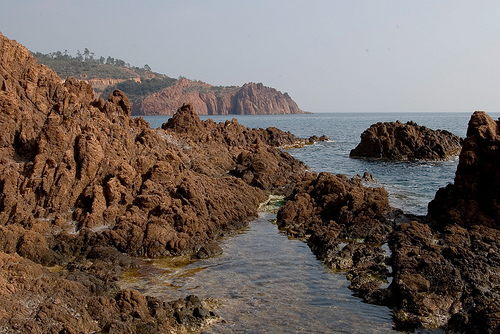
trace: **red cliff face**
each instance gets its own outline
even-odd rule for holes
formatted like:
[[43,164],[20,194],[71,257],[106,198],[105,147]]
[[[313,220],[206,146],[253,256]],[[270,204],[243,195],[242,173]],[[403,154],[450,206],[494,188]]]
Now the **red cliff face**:
[[299,114],[304,113],[290,97],[287,93],[283,94],[275,89],[267,87],[262,84],[248,83],[241,87],[217,87],[201,82],[195,82],[185,79],[180,79],[172,86],[164,89],[145,98],[140,104],[134,105],[133,109],[133,113],[139,115],[171,115],[182,105],[187,103],[191,104],[198,114],[206,115],[231,114]]

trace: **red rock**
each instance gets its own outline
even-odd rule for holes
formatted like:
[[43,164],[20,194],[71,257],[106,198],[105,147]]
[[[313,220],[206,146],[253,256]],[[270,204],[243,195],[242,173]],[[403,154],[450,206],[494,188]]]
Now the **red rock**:
[[[73,306],[61,309],[65,302],[73,305],[67,290],[56,301],[41,305],[38,315],[30,311],[18,312],[22,305],[2,311],[5,320],[0,327],[23,331],[38,331],[48,323],[52,324],[48,331],[86,332],[103,330],[132,332],[145,327],[163,332],[183,326],[198,330],[207,322],[216,318],[200,306],[181,313],[187,324],[177,323],[171,306],[147,300],[140,293],[123,291],[113,296],[117,289],[113,284],[123,269],[135,263],[122,253],[134,256],[163,256],[177,254],[196,254],[203,248],[207,255],[219,253],[214,243],[218,237],[244,225],[257,214],[259,204],[265,200],[267,192],[285,192],[288,183],[304,174],[305,166],[272,145],[297,141],[293,135],[276,130],[248,130],[235,120],[221,124],[210,121],[202,122],[190,106],[181,109],[163,129],[153,129],[141,118],[131,119],[131,104],[122,92],[116,90],[107,100],[95,99],[91,85],[68,78],[64,83],[47,67],[38,65],[27,49],[0,35],[0,131],[0,255],[10,259],[14,257],[1,252],[17,253],[26,257],[26,268],[37,267],[27,259],[41,263],[66,265],[68,272],[65,277],[49,274],[45,269],[40,272],[42,282],[55,279],[42,293],[29,287],[38,282],[39,277],[32,277],[17,287],[6,284],[3,290],[18,289],[28,300],[38,294],[44,298],[57,294],[59,286],[71,285],[82,319],[69,311]],[[253,174],[252,180],[243,181],[237,174],[246,170]],[[18,269],[7,268],[3,274],[15,276]],[[16,295],[4,301],[8,304],[22,296]],[[249,151],[249,159],[236,161]]]
[[146,97],[141,103],[133,105],[133,112],[137,115],[173,115],[177,109],[184,104],[191,104],[198,114],[205,115],[248,114],[300,114],[304,113],[291,98],[287,93],[282,93],[273,88],[267,87],[262,84],[248,83],[240,87],[215,87],[200,81],[194,82],[184,78],[179,80],[173,85],[151,95]]

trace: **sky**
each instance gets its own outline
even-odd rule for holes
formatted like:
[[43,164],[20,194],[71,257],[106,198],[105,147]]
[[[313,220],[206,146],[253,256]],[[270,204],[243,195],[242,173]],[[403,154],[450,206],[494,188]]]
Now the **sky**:
[[138,67],[148,64],[152,70],[175,78],[182,76],[216,85],[240,86],[248,82],[260,82],[290,95],[302,110],[313,112],[472,112],[476,110],[500,112],[500,1],[496,0],[306,0],[254,0],[250,1],[236,0],[84,0],[0,0],[0,31],[4,36],[16,40],[30,50],[45,53],[67,50],[72,55],[87,48],[97,56],[117,58]]

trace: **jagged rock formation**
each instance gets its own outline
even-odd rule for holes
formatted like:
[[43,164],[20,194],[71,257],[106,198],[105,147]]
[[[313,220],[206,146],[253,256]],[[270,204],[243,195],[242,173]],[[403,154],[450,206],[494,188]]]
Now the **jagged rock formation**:
[[[386,305],[394,309],[393,317],[397,328],[406,331],[412,331],[417,328],[442,328],[454,333],[498,333],[500,329],[500,278],[499,183],[500,178],[496,168],[500,161],[500,121],[494,121],[483,112],[477,112],[472,115],[461,153],[454,184],[439,190],[434,200],[430,203],[428,217],[405,216],[388,207],[387,194],[383,189],[368,189],[359,184],[359,179],[353,180],[324,173],[298,183],[288,201],[278,213],[278,224],[290,235],[305,239],[313,251],[330,267],[347,272],[353,290],[367,302]],[[379,279],[389,276],[385,263],[392,265],[392,282],[386,289]],[[378,246],[387,240],[392,254],[389,259]]]
[[456,155],[460,152],[461,144],[461,138],[445,130],[432,130],[424,126],[420,126],[415,123],[410,121],[405,124],[398,121],[396,122],[380,122],[371,126],[361,134],[361,141],[355,149],[351,150],[350,156],[356,158],[365,158],[395,161],[434,160],[444,160]]
[[283,94],[273,88],[267,87],[262,84],[248,83],[240,87],[217,87],[201,82],[195,82],[185,79],[180,79],[175,84],[160,91],[144,98],[142,102],[134,104],[132,112],[136,115],[171,115],[182,105],[186,103],[191,103],[198,114],[206,115],[229,114],[300,114],[304,113],[291,98],[287,93]]
[[393,257],[392,262],[394,275],[392,283],[389,288],[390,300],[389,305],[396,309],[394,316],[395,323],[401,330],[411,330],[418,327],[443,328],[455,333],[497,333],[500,329],[500,283],[499,230],[482,226],[475,226],[468,229],[455,225],[449,225],[441,229],[436,229],[433,224],[413,221],[398,226],[390,241]]
[[441,189],[437,192],[434,200],[429,203],[428,219],[430,225],[415,223],[402,225],[393,240],[395,275],[392,290],[401,309],[396,318],[400,322],[407,325],[427,324],[447,327],[454,331],[472,333],[486,332],[493,333],[500,331],[500,224],[499,189],[500,176],[497,170],[500,159],[499,149],[500,141],[499,121],[495,121],[483,112],[475,112],[471,118],[461,153],[454,184]]
[[[0,160],[0,256],[2,260],[0,327],[3,331],[43,332],[164,332],[193,326],[197,328],[217,318],[192,297],[172,304],[144,297],[136,291],[120,291],[114,283],[122,270],[136,264],[131,256],[159,256],[176,254],[217,253],[214,243],[217,237],[245,224],[257,213],[257,209],[268,193],[289,191],[289,185],[305,173],[305,165],[272,145],[293,142],[295,137],[276,129],[250,130],[233,121],[218,125],[211,121],[201,122],[191,106],[185,106],[161,129],[152,130],[142,118],[131,119],[131,104],[122,92],[116,90],[107,100],[95,98],[90,84],[72,79],[64,82],[46,66],[38,65],[28,50],[0,34]],[[51,273],[34,263],[64,266],[65,271]]]
[[343,175],[333,175],[329,173],[309,174],[297,185],[286,203],[279,211],[277,217],[277,225],[290,236],[305,239],[314,253],[326,263],[330,268],[348,273],[351,283],[350,287],[368,301],[382,300],[381,296],[374,296],[387,278],[388,274],[385,251],[379,246],[386,242],[393,229],[393,217],[397,212],[389,206],[388,193],[381,187],[368,187],[362,184],[364,180],[372,180],[371,176],[367,174],[362,178],[358,176],[350,179]]
[[467,132],[467,137],[464,141],[454,184],[438,191],[435,198],[429,205],[429,214],[443,225],[456,224],[466,228],[476,225],[480,225],[500,229],[500,176],[497,171],[500,163],[500,135],[499,120],[495,121],[484,112],[475,112],[471,118]]

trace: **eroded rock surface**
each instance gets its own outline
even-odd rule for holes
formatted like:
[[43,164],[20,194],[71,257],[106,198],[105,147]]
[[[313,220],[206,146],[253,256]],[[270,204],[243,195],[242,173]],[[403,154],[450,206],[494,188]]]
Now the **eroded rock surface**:
[[500,328],[500,275],[498,250],[500,233],[498,230],[482,226],[466,229],[456,225],[450,225],[441,231],[433,229],[427,224],[414,222],[399,225],[390,242],[393,255],[393,267],[394,277],[390,289],[392,306],[396,308],[394,319],[400,329],[410,330],[420,327],[441,327],[453,332],[466,333],[497,333]]
[[393,229],[393,217],[397,212],[389,206],[388,193],[381,187],[374,188],[365,186],[361,177],[349,178],[343,175],[333,175],[328,172],[318,174],[307,174],[303,181],[298,183],[285,205],[279,210],[277,217],[278,226],[290,236],[303,239],[307,241],[313,252],[331,268],[347,273],[352,283],[350,287],[368,301],[382,303],[385,298],[384,292],[379,291],[388,275],[388,268],[386,264],[386,255],[381,245],[387,242],[389,235]]
[[[275,129],[247,129],[234,121],[216,125],[213,121],[201,122],[191,106],[185,106],[161,129],[153,129],[141,118],[131,119],[131,105],[123,92],[115,91],[107,100],[94,98],[92,86],[70,78],[63,83],[52,70],[38,63],[24,47],[0,35],[0,225],[0,254],[5,260],[2,282],[6,306],[2,311],[2,330],[25,332],[87,332],[100,331],[117,333],[138,332],[166,332],[166,328],[177,330],[186,326],[197,329],[217,318],[194,297],[174,305],[146,297],[135,291],[120,291],[115,284],[122,271],[137,264],[132,256],[164,256],[182,254],[205,256],[216,255],[219,251],[214,244],[218,237],[247,224],[269,193],[289,191],[289,184],[303,175],[306,166],[275,147],[294,142],[295,136]],[[60,266],[64,269],[52,274],[38,264]],[[16,289],[11,290],[12,277],[23,276]],[[25,300],[24,304],[8,304],[10,300]],[[13,265],[17,261],[23,261],[23,268]],[[59,299],[51,297],[56,295],[64,288]]]
[[[407,325],[427,325],[442,326],[458,332],[477,333],[483,332],[496,333],[500,330],[500,265],[499,246],[500,230],[499,202],[500,194],[499,190],[500,175],[497,171],[500,155],[498,151],[500,142],[498,122],[493,120],[485,112],[475,112],[471,118],[460,156],[454,183],[438,191],[434,200],[429,203],[428,225],[414,223],[400,227],[400,231],[394,237],[393,251],[399,255],[394,258],[395,274],[392,292],[399,297],[401,313],[397,313],[396,320]],[[424,284],[418,287],[411,283],[417,280]]]
[[413,122],[402,123],[398,121],[396,122],[380,122],[371,126],[361,134],[361,141],[355,149],[351,150],[350,156],[356,158],[366,158],[396,161],[435,160],[444,160],[456,155],[460,152],[461,144],[461,138],[445,130],[432,130],[424,126],[420,126]]
[[500,163],[500,132],[499,121],[494,120],[484,112],[475,112],[471,118],[460,156],[454,183],[438,191],[434,199],[429,205],[429,214],[441,225],[457,224],[464,227],[479,225],[500,229],[500,175],[497,170]]
[[[316,176],[308,174],[295,188],[293,193],[278,214],[278,223],[289,235],[305,239],[315,253],[330,267],[347,272],[353,290],[367,302],[386,305],[394,309],[394,319],[396,327],[401,330],[412,331],[417,328],[439,328],[458,333],[498,333],[500,329],[500,266],[499,243],[500,237],[498,212],[500,175],[497,171],[500,157],[500,134],[499,121],[494,121],[483,112],[477,112],[472,115],[461,153],[454,184],[438,191],[434,200],[429,205],[429,214],[424,217],[407,216],[391,209],[388,204],[386,191],[379,188],[372,189],[361,186],[359,178],[350,180],[345,177],[322,173]],[[381,250],[380,245],[387,241],[391,251],[390,257]],[[386,287],[381,280],[391,276],[393,281]],[[391,274],[385,264],[392,266]]]

